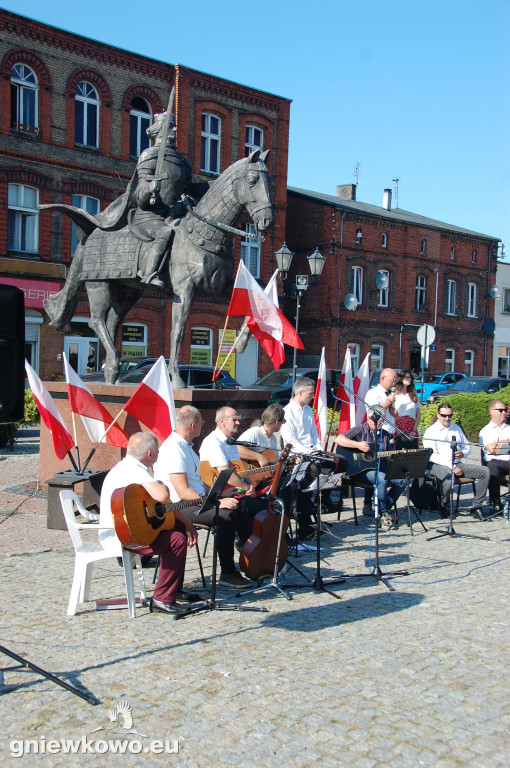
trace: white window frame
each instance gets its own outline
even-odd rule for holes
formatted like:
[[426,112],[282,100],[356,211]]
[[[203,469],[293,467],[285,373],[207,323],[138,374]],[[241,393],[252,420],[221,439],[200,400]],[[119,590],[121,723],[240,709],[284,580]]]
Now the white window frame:
[[446,348],[445,353],[445,372],[455,372],[455,349],[451,348]]
[[[38,223],[39,215],[38,211],[39,195],[39,189],[21,184],[8,184],[8,250],[24,253],[37,253],[39,229]],[[29,196],[25,191],[35,192],[35,206],[29,206],[25,198]],[[27,248],[27,235],[31,242]]]
[[[202,116],[201,145],[201,171],[209,173],[220,174],[221,140],[221,118],[217,115],[212,113],[204,112]],[[214,132],[211,124],[213,120],[218,121],[218,133]]]
[[454,317],[457,313],[457,284],[455,280],[447,279],[447,303],[446,314]]
[[465,352],[464,364],[465,364],[465,371],[466,376],[473,376],[474,364],[474,351],[472,350],[466,349]]
[[383,370],[384,366],[383,365],[384,353],[383,346],[379,344],[371,345],[371,370]]
[[418,274],[416,278],[415,293],[415,309],[420,310],[424,308],[426,304],[427,282],[426,276],[422,274]]
[[[24,63],[17,63],[13,65],[11,72],[11,128],[22,133],[38,134],[38,82],[37,77],[34,71]],[[30,120],[30,111],[33,111],[33,122]]]
[[502,308],[501,312],[506,314],[510,314],[510,288],[503,288],[503,295]]
[[[251,275],[257,279],[260,278],[261,246],[260,240],[253,240],[247,237],[243,237],[241,240],[241,258]],[[248,233],[246,234],[257,234],[254,224],[249,223],[242,224],[242,229]]]
[[264,131],[256,125],[247,124],[245,132],[245,155],[247,156],[257,149],[263,149],[264,143]]
[[[83,81],[76,85],[75,102],[75,145],[80,146],[94,148],[98,148],[99,144],[99,122],[100,102],[98,94],[95,88],[89,82]],[[81,128],[83,133],[83,141],[78,141],[77,136],[78,132],[77,129],[79,122],[77,111],[77,103],[83,104],[83,111]],[[95,138],[95,143],[87,143],[90,122],[92,121]]]
[[[501,377],[508,378],[510,371],[510,347],[498,347],[498,364],[497,375]],[[501,352],[504,348],[506,354],[502,355]]]
[[360,352],[360,345],[356,343],[348,343],[347,346],[350,350],[351,358],[351,368],[353,377],[355,376],[359,368]]
[[355,265],[357,266],[352,266],[352,292],[355,296],[359,304],[363,304],[363,267]]
[[477,318],[477,285],[474,283],[468,283],[468,299],[467,316],[473,318]]
[[379,274],[387,276],[387,287],[379,289],[379,297],[377,307],[387,308],[389,304],[390,272],[386,270],[378,270]]
[[421,255],[425,255],[427,251],[427,241],[426,239],[422,239],[421,242],[421,246],[420,253]]
[[[78,194],[72,194],[72,205],[82,209],[93,215],[98,215],[100,208],[100,199],[89,196]],[[71,229],[71,258],[73,257],[78,243],[78,239],[76,227],[73,221]]]
[[451,261],[454,261],[456,256],[456,249],[454,245],[452,245],[450,249],[450,257]]
[[388,247],[388,235],[385,231],[382,236],[382,244],[381,244],[383,249],[387,249]]
[[471,259],[472,263],[477,263],[477,249],[473,248],[472,251],[472,257]]
[[[150,146],[150,141],[146,133],[146,129],[152,124],[152,111],[150,106],[146,100],[142,97],[138,96],[133,99],[130,111],[129,145],[130,157],[139,157],[142,152]],[[136,98],[144,102],[146,106],[145,111],[132,106]],[[136,144],[135,154],[131,154],[132,144]]]
[[362,230],[361,228],[357,228],[356,233],[355,244],[357,245],[361,245],[363,236]]

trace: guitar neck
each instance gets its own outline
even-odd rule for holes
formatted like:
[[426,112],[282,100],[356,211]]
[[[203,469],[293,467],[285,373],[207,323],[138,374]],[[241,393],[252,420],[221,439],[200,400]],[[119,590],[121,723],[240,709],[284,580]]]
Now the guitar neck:
[[271,463],[265,466],[261,466],[248,470],[241,471],[235,473],[242,479],[247,477],[251,477],[255,475],[261,474],[266,475],[274,473],[276,468],[276,464]]

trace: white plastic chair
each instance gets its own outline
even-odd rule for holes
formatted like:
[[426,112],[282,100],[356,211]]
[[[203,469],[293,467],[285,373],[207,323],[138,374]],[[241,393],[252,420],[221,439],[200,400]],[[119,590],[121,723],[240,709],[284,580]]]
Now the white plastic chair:
[[[62,490],[59,494],[62,508],[70,535],[75,549],[75,567],[72,587],[68,606],[67,615],[74,615],[76,611],[78,602],[83,603],[89,599],[90,586],[94,562],[108,558],[122,557],[128,606],[130,618],[136,615],[136,604],[133,577],[133,570],[135,566],[138,575],[140,592],[142,599],[146,599],[146,593],[140,557],[135,553],[122,547],[119,540],[119,550],[111,549],[105,550],[100,542],[93,544],[84,544],[80,530],[93,529],[99,532],[99,515],[92,513],[85,509],[74,492],[70,490]],[[79,513],[92,522],[84,523],[77,522],[75,514],[75,506]]]

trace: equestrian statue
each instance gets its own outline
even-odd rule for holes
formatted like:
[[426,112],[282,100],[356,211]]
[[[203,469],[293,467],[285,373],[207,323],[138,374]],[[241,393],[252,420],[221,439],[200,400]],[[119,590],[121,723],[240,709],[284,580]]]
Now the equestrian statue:
[[100,214],[94,215],[76,207],[60,204],[41,205],[41,209],[55,210],[68,215],[79,229],[82,236],[76,249],[68,277],[61,291],[43,302],[52,327],[61,330],[73,317],[81,288],[85,285],[90,307],[89,325],[99,338],[106,351],[105,382],[115,384],[119,374],[119,354],[116,348],[117,334],[124,318],[148,289],[173,299],[169,371],[174,389],[185,387],[178,368],[180,348],[193,301],[197,292],[219,295],[233,283],[233,234],[260,239],[233,226],[242,209],[248,211],[258,232],[266,231],[274,222],[268,171],[265,162],[269,150],[258,150],[232,164],[213,182],[193,183],[191,168],[186,158],[175,149],[176,129],[172,109],[174,92],[173,88],[167,111],[156,116],[147,133],[156,143],[140,155],[134,174],[125,192]]

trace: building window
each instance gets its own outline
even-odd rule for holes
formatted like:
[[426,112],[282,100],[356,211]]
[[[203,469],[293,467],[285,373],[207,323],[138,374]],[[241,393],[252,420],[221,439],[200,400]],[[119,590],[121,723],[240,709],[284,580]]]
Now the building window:
[[146,132],[152,121],[152,114],[151,109],[147,102],[142,97],[136,97],[132,100],[130,112],[130,128],[129,151],[131,157],[139,157],[144,150],[149,147],[150,142]]
[[445,351],[445,368],[446,372],[454,372],[455,368],[455,350],[448,347]]
[[421,255],[425,255],[427,251],[427,241],[426,239],[422,239],[421,244],[421,249],[420,251]]
[[251,125],[246,125],[245,142],[245,156],[250,155],[254,150],[263,148],[264,132],[259,128],[255,126]]
[[477,317],[477,285],[473,283],[468,283],[468,301],[467,316],[473,318]]
[[508,378],[510,374],[510,347],[498,346],[498,376]]
[[382,345],[371,345],[371,370],[383,370],[383,349]]
[[201,170],[207,172],[219,174],[220,166],[221,119],[216,116],[205,112],[202,116],[201,145]]
[[361,304],[363,300],[363,268],[358,266],[352,266],[352,292],[357,300],[358,304]]
[[[260,278],[260,266],[261,244],[260,240],[253,240],[250,238],[246,237],[241,239],[241,258],[247,268],[254,278]],[[253,224],[245,224],[241,227],[249,234],[257,234],[256,230]]]
[[17,131],[36,135],[38,132],[38,84],[37,79],[34,73],[29,67],[24,64],[16,64],[12,67],[11,76],[11,129]]
[[38,190],[27,186],[15,184],[8,184],[8,250],[32,253],[37,253],[38,247],[38,201],[39,195]]
[[473,376],[474,362],[474,352],[471,350],[466,350],[465,353],[465,372],[464,370],[466,376]]
[[378,307],[388,307],[389,287],[389,272],[385,270],[379,270],[379,275],[386,278],[386,287],[379,289]]
[[472,262],[474,265],[477,261],[477,249],[473,249],[472,252]]
[[452,245],[450,251],[450,257],[451,261],[454,261],[456,252],[455,246]]
[[94,148],[98,148],[99,108],[99,99],[96,91],[89,83],[83,82],[79,82],[76,88],[75,101],[75,144]]
[[143,357],[147,356],[147,328],[144,324],[130,323],[122,325],[122,356],[139,357]]
[[416,281],[415,294],[415,310],[421,310],[425,309],[426,303],[426,277],[423,275],[417,275]]
[[456,315],[456,282],[453,280],[447,280],[447,306],[446,313],[449,315]]
[[382,247],[383,249],[387,249],[388,247],[388,235],[387,233],[383,233],[382,238]]
[[360,228],[359,227],[356,231],[356,239],[355,241],[356,245],[361,245],[362,243],[362,229]]
[[510,289],[504,287],[503,292],[503,307],[502,312],[506,313],[510,313]]
[[[72,197],[72,205],[82,209],[93,215],[97,215],[99,212],[100,204],[99,199],[83,195],[73,194]],[[73,221],[71,232],[71,258],[73,257],[78,243],[78,237],[76,227]]]
[[360,352],[360,348],[359,344],[353,343],[348,343],[347,346],[349,348],[351,357],[351,368],[353,377],[355,376],[358,370],[359,366]]

